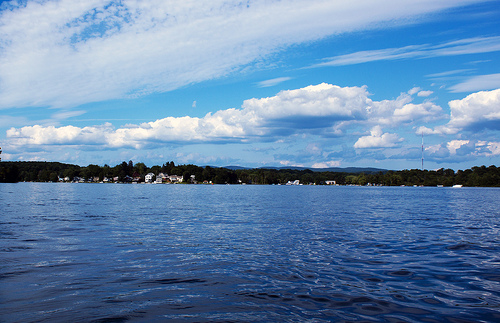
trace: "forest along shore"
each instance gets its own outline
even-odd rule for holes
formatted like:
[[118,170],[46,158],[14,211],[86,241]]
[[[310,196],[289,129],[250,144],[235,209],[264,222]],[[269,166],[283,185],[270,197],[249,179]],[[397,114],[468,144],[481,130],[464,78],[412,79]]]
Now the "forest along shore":
[[306,185],[347,185],[418,186],[450,186],[459,185],[473,187],[500,187],[500,168],[493,165],[476,167],[469,169],[455,171],[451,169],[425,170],[416,169],[395,171],[369,168],[345,169],[265,168],[256,168],[252,169],[242,168],[235,169],[222,167],[187,165],[177,165],[172,161],[166,163],[161,166],[148,167],[143,163],[124,162],[113,167],[107,165],[101,166],[92,164],[85,167],[57,162],[0,162],[0,182],[8,183],[23,182],[71,182],[136,183],[152,182],[160,183],[211,184],[254,184],[283,185],[294,182]]

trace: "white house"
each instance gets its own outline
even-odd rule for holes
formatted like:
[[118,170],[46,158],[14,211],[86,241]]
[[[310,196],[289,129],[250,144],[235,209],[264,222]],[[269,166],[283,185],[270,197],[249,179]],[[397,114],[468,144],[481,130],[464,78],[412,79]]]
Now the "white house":
[[156,175],[153,173],[147,173],[149,174],[145,175],[145,182],[148,183],[152,183],[153,181],[153,177]]
[[181,182],[183,182],[183,176],[174,175],[170,175],[169,178],[172,183]]

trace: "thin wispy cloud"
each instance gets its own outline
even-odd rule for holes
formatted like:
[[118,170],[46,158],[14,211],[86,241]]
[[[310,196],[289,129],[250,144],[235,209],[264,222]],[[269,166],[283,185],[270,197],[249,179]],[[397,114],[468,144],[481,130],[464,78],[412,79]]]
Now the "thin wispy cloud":
[[[23,107],[72,107],[87,103],[122,98],[132,98],[152,93],[169,91],[191,84],[225,76],[291,45],[317,40],[330,35],[378,27],[381,23],[395,25],[408,22],[408,17],[417,17],[423,14],[476,2],[472,0],[452,1],[416,0],[409,3],[395,0],[377,1],[352,1],[348,3],[323,0],[299,1],[259,1],[244,3],[219,0],[207,2],[178,2],[174,5],[164,1],[113,1],[99,0],[85,1],[63,0],[41,2],[11,3],[0,14],[0,80],[0,108]],[[357,61],[414,55],[416,48],[407,48],[386,53],[364,54],[365,58],[353,58]],[[439,50],[467,51],[463,47],[473,44],[458,43]],[[485,47],[488,39],[474,41],[476,45]],[[349,61],[348,57],[334,59],[330,63]]]
[[421,91],[416,94],[420,97],[427,97],[433,94],[435,92],[428,90],[426,91]]
[[468,92],[472,92],[482,90],[490,90],[500,88],[500,73],[495,74],[483,75],[474,76],[458,84],[454,85],[450,87],[450,91],[454,93]]
[[437,79],[450,76],[457,75],[474,71],[473,69],[459,69],[455,70],[447,71],[436,73],[426,75],[426,77],[433,79]]
[[425,44],[421,45],[414,45],[397,48],[392,48],[373,50],[361,51],[344,55],[334,56],[336,57],[325,58],[323,62],[314,65],[311,67],[338,66],[351,65],[377,61],[409,59],[418,59],[445,56],[450,56],[471,54],[495,52],[500,50],[500,36],[492,36],[494,37],[472,38],[468,38],[436,45]]
[[291,77],[278,77],[280,78],[275,78],[259,82],[257,85],[259,87],[270,87],[275,86],[281,83],[288,81],[292,79]]

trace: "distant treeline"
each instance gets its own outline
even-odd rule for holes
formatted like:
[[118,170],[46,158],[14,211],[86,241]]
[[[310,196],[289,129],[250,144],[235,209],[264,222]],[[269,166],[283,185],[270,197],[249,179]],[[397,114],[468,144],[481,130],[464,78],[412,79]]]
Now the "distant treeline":
[[334,182],[340,185],[373,185],[396,186],[404,185],[435,186],[439,185],[448,186],[454,185],[496,187],[500,187],[500,168],[493,165],[488,167],[482,166],[464,170],[441,169],[433,171],[416,169],[399,171],[373,172],[368,171],[355,173],[324,171],[319,172],[306,169],[232,169],[206,166],[202,167],[194,165],[175,165],[172,161],[159,166],[148,167],[143,163],[134,163],[130,161],[112,167],[108,165],[100,166],[91,164],[85,167],[55,162],[0,162],[0,182],[43,182],[76,181],[94,182],[106,180],[117,182],[144,182],[146,173],[154,173],[157,177],[160,173],[171,175],[183,176],[185,183],[201,183],[206,182],[218,184],[285,184],[290,181],[299,180],[301,184],[315,184],[320,185]]

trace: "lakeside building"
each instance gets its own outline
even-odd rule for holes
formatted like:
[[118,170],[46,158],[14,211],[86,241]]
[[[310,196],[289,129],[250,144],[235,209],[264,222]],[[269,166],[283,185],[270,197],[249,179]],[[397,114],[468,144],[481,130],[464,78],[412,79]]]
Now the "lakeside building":
[[147,173],[149,174],[145,175],[145,183],[152,183],[153,181],[153,177],[156,175],[153,173]]
[[184,181],[183,176],[175,175],[171,175],[168,177],[171,182],[174,183],[180,183]]

